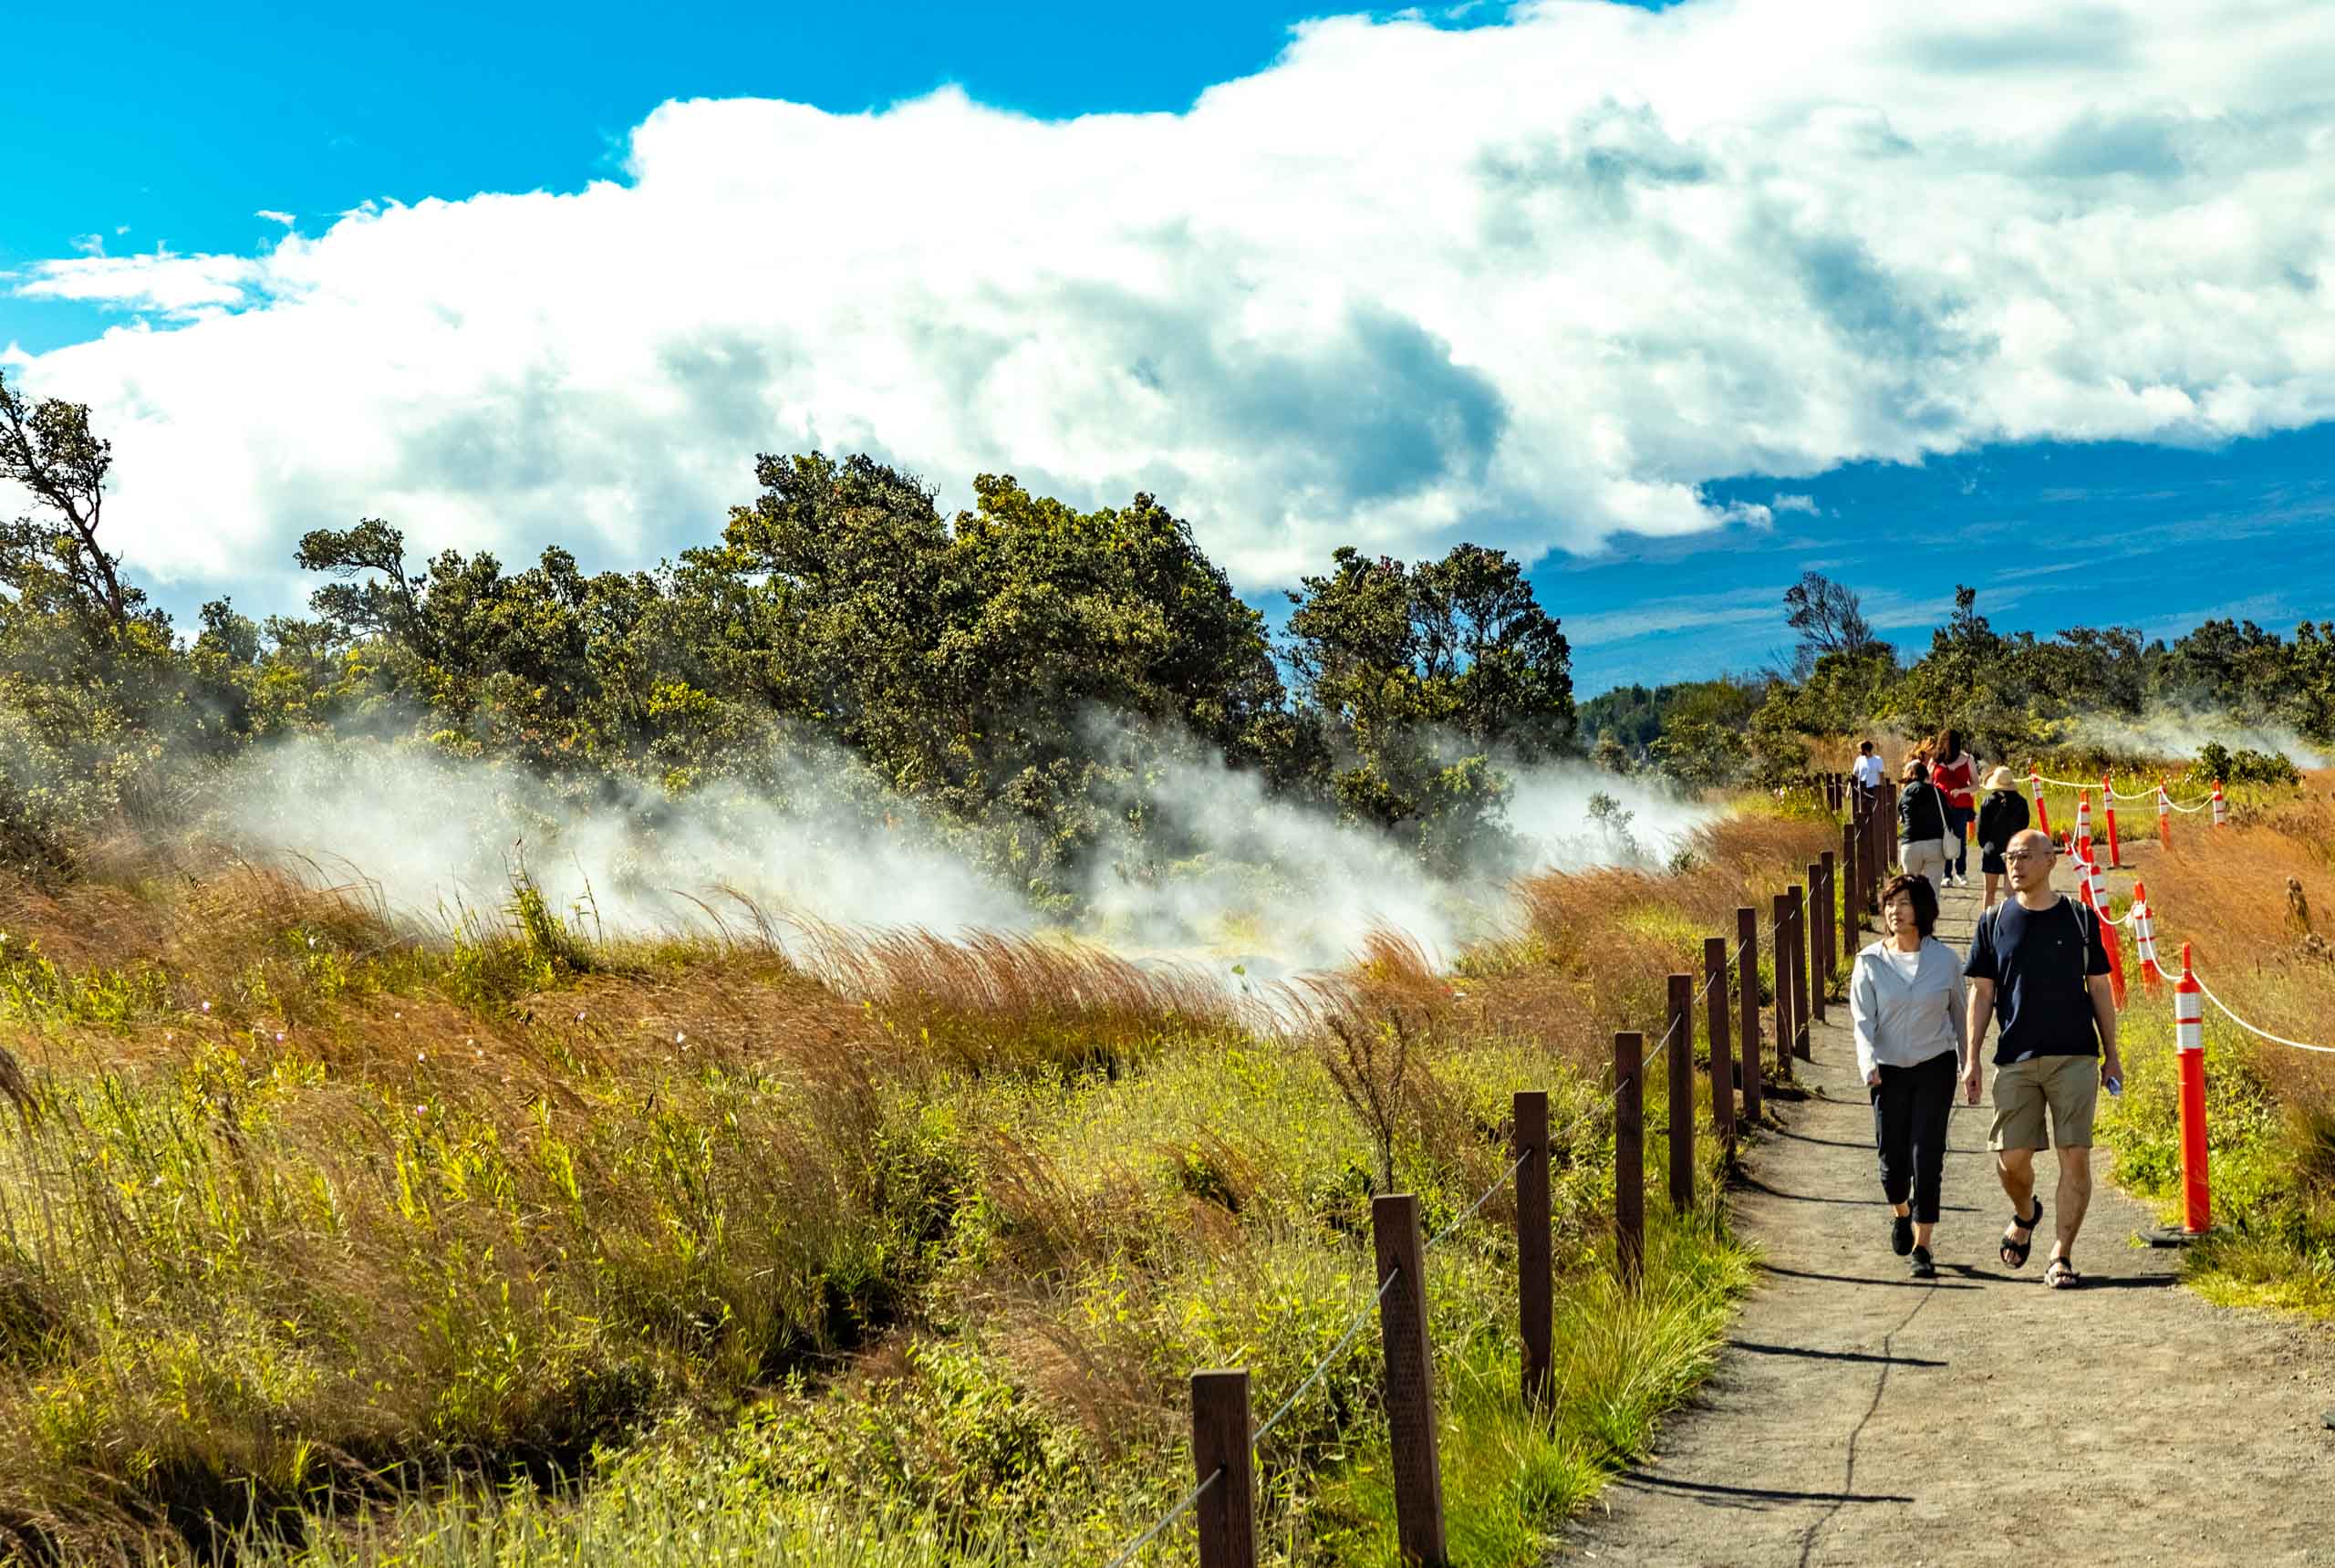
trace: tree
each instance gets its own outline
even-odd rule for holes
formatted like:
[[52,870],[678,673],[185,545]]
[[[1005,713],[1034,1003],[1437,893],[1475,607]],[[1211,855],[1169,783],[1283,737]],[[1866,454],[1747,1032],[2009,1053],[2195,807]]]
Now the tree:
[[1860,597],[1846,587],[1811,570],[1785,591],[1786,624],[1800,635],[1795,649],[1794,678],[1803,680],[1817,660],[1829,653],[1860,657],[1878,643],[1871,623],[1862,615]]
[[[310,604],[321,618],[352,636],[385,636],[411,644],[421,624],[419,596],[424,578],[407,576],[402,532],[379,518],[368,518],[346,530],[317,529],[304,535],[296,549],[295,563],[306,570],[324,572],[337,580],[312,593]],[[352,580],[369,571],[379,576],[361,582]]]
[[1503,756],[1531,761],[1571,749],[1575,732],[1568,643],[1505,553],[1462,545],[1439,561],[1415,566],[1341,547],[1328,574],[1304,577],[1287,624],[1286,660],[1312,712],[1321,718],[1334,752],[1328,787],[1345,816],[1399,830],[1445,857],[1458,857],[1488,833],[1510,786],[1492,763]]
[[57,521],[46,524],[24,517],[0,526],[0,584],[19,598],[35,590],[30,579],[42,573],[60,574],[81,607],[118,630],[125,628],[143,595],[120,581],[118,558],[99,543],[106,480],[110,465],[110,443],[91,433],[88,406],[51,399],[30,406],[0,370],[0,478],[23,487]]

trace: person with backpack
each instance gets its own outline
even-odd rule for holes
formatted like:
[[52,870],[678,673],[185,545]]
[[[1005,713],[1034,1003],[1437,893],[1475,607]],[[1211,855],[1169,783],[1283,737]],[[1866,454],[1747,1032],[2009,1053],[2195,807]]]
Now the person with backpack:
[[1917,759],[1907,763],[1897,804],[1899,821],[1899,865],[1906,873],[1925,877],[1935,892],[1941,886],[1947,854],[1945,796],[1929,780],[1927,765]]
[[1948,863],[1945,868],[1945,885],[1967,888],[1967,831],[1976,818],[1974,790],[1977,761],[1965,750],[1963,738],[1957,728],[1943,728],[1934,741],[1931,760],[1931,781],[1944,795],[1947,819]]
[[1992,908],[1998,901],[1999,886],[2006,869],[2004,854],[2012,837],[2030,826],[2031,816],[2029,804],[2009,768],[1998,765],[1990,772],[1984,784],[1987,793],[1977,814],[1976,836],[1980,847],[1984,885],[1984,907]]
[[2091,1196],[2091,1146],[2099,1089],[2122,1085],[2116,1016],[2099,916],[2050,888],[2056,848],[2048,836],[2030,827],[2013,836],[2004,855],[2014,894],[1980,916],[1963,971],[1970,983],[1967,1012],[1970,1047],[1962,1086],[1974,1094],[1979,1075],[1977,1054],[1990,1022],[1998,1025],[1991,1142],[1999,1181],[2014,1210],[1999,1246],[2001,1260],[2009,1268],[2023,1268],[2044,1216],[2034,1168],[2034,1154],[2048,1146],[2057,1154],[2057,1228],[2043,1282],[2057,1289],[2082,1283],[2071,1256]]

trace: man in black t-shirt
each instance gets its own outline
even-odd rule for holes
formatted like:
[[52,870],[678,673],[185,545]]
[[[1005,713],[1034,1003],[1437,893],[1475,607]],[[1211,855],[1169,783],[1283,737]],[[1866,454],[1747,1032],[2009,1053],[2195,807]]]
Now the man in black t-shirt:
[[2034,1152],[2051,1146],[2059,1156],[2058,1221],[2044,1282],[2058,1288],[2081,1283],[2070,1258],[2090,1199],[2091,1126],[2100,1086],[2122,1074],[2108,963],[2097,914],[2058,894],[2049,885],[2056,852],[2048,836],[2031,829],[2014,835],[2003,855],[2015,895],[1980,916],[1967,963],[1970,1067],[1963,1085],[1975,1102],[1980,1046],[1990,1021],[1999,1024],[1990,1146],[1996,1150],[1998,1177],[2013,1205],[2013,1220],[2000,1244],[2002,1261],[2015,1269],[2026,1262],[2043,1209],[2035,1195]]

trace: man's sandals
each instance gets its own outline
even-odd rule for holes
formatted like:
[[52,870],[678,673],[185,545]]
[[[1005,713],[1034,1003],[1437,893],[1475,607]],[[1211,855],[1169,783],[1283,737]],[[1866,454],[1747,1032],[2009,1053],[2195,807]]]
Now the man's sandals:
[[[2006,1265],[2014,1269],[2022,1268],[2029,1257],[2037,1231],[2044,1215],[2044,1207],[2039,1193],[2034,1196],[2035,1210],[2031,1218],[2014,1215],[2000,1242],[2000,1256]],[[2024,1240],[2013,1240],[2010,1231],[2023,1229],[2029,1232]]]
[[2082,1283],[2082,1277],[2073,1267],[2070,1258],[2062,1256],[2052,1258],[2048,1265],[2042,1281],[2047,1286],[2057,1289],[2075,1288]]

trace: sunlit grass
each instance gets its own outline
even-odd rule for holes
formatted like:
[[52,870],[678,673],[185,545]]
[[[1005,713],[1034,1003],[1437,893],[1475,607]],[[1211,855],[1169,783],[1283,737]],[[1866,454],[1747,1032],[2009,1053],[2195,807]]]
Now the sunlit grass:
[[[2335,1057],[2304,1053],[2252,1037],[2209,1006],[2205,1017],[2208,1158],[2216,1235],[2188,1252],[2187,1279],[2211,1300],[2335,1316]],[[2291,1038],[2335,1045],[2335,958],[2323,944],[2335,927],[2335,811],[2327,801],[2328,774],[2312,774],[2304,792],[2284,791],[2220,833],[2190,821],[2179,831],[2172,855],[2152,847],[2143,864],[2165,962],[2177,973],[2181,940],[2190,941],[2198,970],[2217,995],[2257,1025]],[[2154,1200],[2167,1221],[2179,1219],[2180,1186],[2177,1073],[2168,993],[2146,993],[2135,979],[2121,1031],[2127,1064],[2127,1094],[2103,1116],[2102,1137],[2114,1153],[2117,1179]]]
[[[1210,981],[1059,940],[729,937],[591,938],[515,887],[507,909],[407,933],[359,898],[227,862],[192,877],[85,882],[61,898],[0,887],[0,1012],[17,1030],[0,1073],[0,1530],[66,1551],[208,1551],[229,1538],[321,1561],[525,1562],[696,1553],[694,1560],[908,1563],[1102,1558],[1186,1485],[1184,1380],[1196,1366],[1249,1366],[1262,1410],[1293,1390],[1370,1299],[1369,1199],[1392,1178],[1438,1231],[1506,1172],[1512,1091],[1551,1091],[1565,1397],[1547,1424],[1515,1406],[1511,1214],[1503,1190],[1437,1257],[1428,1293],[1450,1394],[1455,1528],[1495,1560],[1521,1560],[1705,1366],[1696,1346],[1741,1279],[1724,1241],[1705,1232],[1657,1241],[1656,1291],[1620,1301],[1605,1271],[1613,1171],[1603,1081],[1614,1028],[1658,1029],[1663,978],[1822,838],[1821,826],[1746,816],[1721,825],[1687,873],[1538,879],[1529,903],[1534,953],[1448,975],[1392,936],[1269,1015]],[[1278,1563],[1382,1557],[1363,1460],[1377,1410],[1375,1330],[1356,1336],[1267,1443],[1261,1519]],[[1661,1190],[1658,1096],[1649,1180]]]

